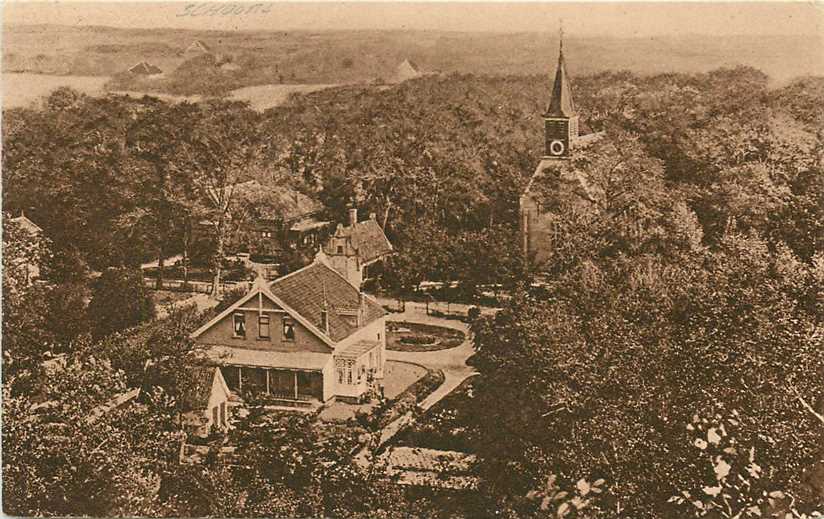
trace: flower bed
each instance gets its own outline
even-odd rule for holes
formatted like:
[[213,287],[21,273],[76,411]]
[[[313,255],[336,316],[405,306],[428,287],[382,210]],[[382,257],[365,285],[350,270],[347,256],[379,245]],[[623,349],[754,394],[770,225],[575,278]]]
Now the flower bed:
[[400,342],[404,344],[415,345],[427,345],[434,344],[437,340],[434,336],[424,335],[419,336],[417,335],[412,335],[408,336],[400,336]]
[[452,348],[460,345],[465,339],[465,335],[462,331],[450,328],[432,325],[406,322],[395,322],[389,321],[387,325],[387,350],[409,352],[419,352],[434,351]]

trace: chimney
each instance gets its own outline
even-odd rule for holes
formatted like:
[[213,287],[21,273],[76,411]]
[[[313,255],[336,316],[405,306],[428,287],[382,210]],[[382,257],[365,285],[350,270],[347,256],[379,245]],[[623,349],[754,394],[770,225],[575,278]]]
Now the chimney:
[[358,212],[357,208],[350,208],[349,211],[349,226],[353,226],[358,223]]

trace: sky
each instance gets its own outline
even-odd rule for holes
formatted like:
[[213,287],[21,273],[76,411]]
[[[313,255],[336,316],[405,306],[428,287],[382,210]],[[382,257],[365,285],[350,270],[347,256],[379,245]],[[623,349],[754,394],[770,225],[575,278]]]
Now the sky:
[[51,23],[58,24],[153,28],[158,27],[197,29],[242,30],[414,29],[423,30],[515,32],[530,31],[557,31],[561,19],[567,34],[577,36],[647,37],[661,35],[821,35],[824,28],[824,2],[746,2],[716,3],[702,2],[670,3],[615,2],[589,3],[558,2],[554,3],[524,2],[517,3],[437,2],[416,3],[386,2],[279,2],[254,6],[254,2],[221,2],[208,4],[201,2],[18,2],[4,2],[3,22],[9,25]]

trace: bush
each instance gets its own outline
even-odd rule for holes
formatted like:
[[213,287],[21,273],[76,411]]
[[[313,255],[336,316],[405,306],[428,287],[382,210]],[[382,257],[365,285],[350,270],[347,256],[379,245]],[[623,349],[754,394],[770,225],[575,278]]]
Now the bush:
[[412,336],[405,336],[400,338],[400,342],[404,344],[421,345],[428,345],[436,343],[436,338],[432,336],[426,335],[414,335]]
[[476,306],[471,306],[467,311],[467,317],[469,321],[473,321],[477,319],[481,314],[480,309]]
[[105,271],[93,286],[92,297],[88,307],[88,316],[93,337],[100,338],[131,327],[153,318],[155,314],[154,304],[148,290],[143,283],[142,272],[136,268],[110,268]]

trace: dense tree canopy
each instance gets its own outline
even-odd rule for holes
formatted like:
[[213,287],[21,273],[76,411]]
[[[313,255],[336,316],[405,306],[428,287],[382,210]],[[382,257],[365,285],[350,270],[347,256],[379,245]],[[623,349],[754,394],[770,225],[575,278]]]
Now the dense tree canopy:
[[[568,488],[580,500],[600,480],[590,516],[676,517],[686,513],[674,495],[703,493],[700,512],[709,510],[732,474],[743,474],[756,457],[765,477],[756,488],[787,492],[801,509],[821,505],[821,494],[803,484],[805,470],[821,459],[821,380],[823,375],[824,183],[822,179],[821,78],[804,78],[775,90],[758,70],[739,68],[692,75],[670,74],[642,77],[619,71],[576,79],[573,89],[586,132],[604,131],[604,137],[569,163],[595,194],[581,201],[549,181],[534,185],[557,218],[557,236],[539,282],[533,284],[518,247],[518,201],[541,153],[541,117],[549,83],[545,77],[432,76],[409,81],[391,88],[343,87],[301,96],[262,114],[233,102],[170,105],[153,99],[89,98],[64,88],[52,94],[42,108],[4,111],[4,210],[14,215],[23,209],[51,238],[43,270],[47,283],[31,285],[12,268],[3,269],[4,504],[13,514],[174,516],[319,515],[352,517],[462,515],[541,516],[568,503],[552,500]],[[252,416],[237,433],[239,468],[178,464],[180,400],[187,367],[198,360],[188,333],[205,317],[189,312],[141,325],[151,315],[137,263],[187,249],[193,220],[208,219],[218,245],[242,218],[231,185],[264,175],[287,183],[322,202],[325,217],[344,222],[348,205],[376,215],[398,252],[384,268],[383,285],[401,293],[426,280],[457,280],[465,298],[475,297],[484,285],[504,285],[513,296],[500,313],[474,322],[477,378],[465,425],[480,463],[481,491],[470,504],[407,493],[354,469],[346,442],[323,442],[310,418]],[[142,401],[85,426],[82,417],[122,390],[142,387]],[[34,252],[32,239],[3,223],[4,268]],[[68,363],[60,373],[47,373],[42,361],[64,352]],[[103,272],[85,309],[87,271]],[[732,437],[739,444],[734,453],[723,450]]]

